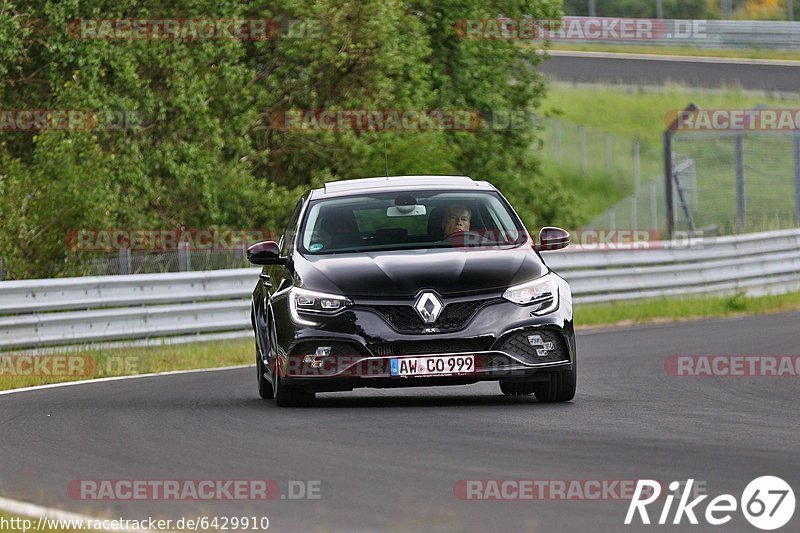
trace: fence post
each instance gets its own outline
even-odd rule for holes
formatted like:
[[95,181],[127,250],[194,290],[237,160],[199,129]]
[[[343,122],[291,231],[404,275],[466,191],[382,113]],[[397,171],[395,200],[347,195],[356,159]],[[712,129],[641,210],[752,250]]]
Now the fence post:
[[794,0],[787,0],[788,14],[788,20],[790,21],[794,21],[795,19],[794,6]]
[[736,185],[737,203],[737,232],[745,232],[745,218],[744,175],[744,138],[741,133],[736,135],[735,144]]
[[663,19],[664,17],[663,4],[663,0],[656,0],[656,18],[659,19]]
[[674,231],[675,222],[673,192],[673,176],[672,153],[672,132],[669,128],[664,134],[664,152],[665,176],[665,189],[666,223],[667,239],[671,239]]
[[694,113],[700,108],[694,103],[690,103],[675,119],[664,132],[663,141],[663,146],[665,190],[666,223],[667,239],[671,239],[674,231],[675,221],[673,193],[673,177],[672,154],[672,137],[675,131],[681,126],[683,118],[689,113]]
[[556,159],[560,166],[562,162],[562,125],[560,119],[555,120],[555,131],[556,153]]
[[182,271],[191,271],[191,260],[189,250],[189,241],[182,241],[178,243],[178,248],[179,270]]
[[657,185],[655,180],[651,182],[650,191],[650,198],[651,220],[652,229],[657,230],[658,228],[657,198]]
[[588,8],[590,17],[596,17],[596,0],[589,0],[589,4]]
[[640,143],[638,136],[633,143],[634,172],[634,182],[635,192],[638,194],[641,188],[641,166]]
[[800,132],[796,131],[795,130],[793,138],[794,167],[795,187],[795,217],[796,223],[800,225]]
[[132,268],[131,253],[130,249],[125,247],[120,247],[118,254],[119,266],[119,270],[120,274],[125,275],[132,273]]
[[583,126],[579,128],[580,144],[581,172],[584,176],[588,173],[587,154],[587,149],[586,130]]

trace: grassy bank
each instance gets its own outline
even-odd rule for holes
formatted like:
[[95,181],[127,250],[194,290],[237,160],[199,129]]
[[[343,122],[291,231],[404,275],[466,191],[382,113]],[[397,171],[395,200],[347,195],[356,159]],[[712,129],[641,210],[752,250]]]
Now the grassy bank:
[[667,85],[658,91],[608,85],[594,86],[578,86],[561,82],[553,82],[541,108],[542,115],[558,117],[570,122],[633,140],[637,135],[644,144],[660,145],[666,125],[665,117],[669,111],[684,109],[691,101],[706,109],[733,109],[752,108],[760,104],[770,107],[800,107],[800,99],[788,100],[772,97],[768,94],[758,95],[735,88],[728,88],[721,90],[711,90],[680,85]]
[[617,302],[598,304],[575,305],[575,323],[580,327],[604,325],[630,325],[698,319],[767,314],[800,310],[800,292],[758,297],[748,297],[743,295],[653,299],[640,302]]
[[252,338],[148,347],[97,349],[82,349],[52,354],[48,354],[48,359],[52,357],[54,365],[58,357],[66,356],[62,371],[53,366],[41,367],[37,375],[30,375],[29,365],[18,362],[6,354],[0,355],[0,390],[77,380],[194,369],[210,368],[254,363],[254,350]]

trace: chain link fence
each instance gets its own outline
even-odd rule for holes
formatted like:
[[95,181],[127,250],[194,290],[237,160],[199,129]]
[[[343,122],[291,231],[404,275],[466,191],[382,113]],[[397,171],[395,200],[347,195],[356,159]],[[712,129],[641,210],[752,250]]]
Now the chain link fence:
[[541,122],[540,136],[543,142],[541,157],[568,171],[589,178],[601,177],[626,191],[627,197],[587,224],[585,228],[622,229],[663,229],[665,218],[663,183],[663,169],[662,148],[641,141],[637,138],[625,138],[560,119],[545,118]]
[[692,231],[696,230],[721,234],[753,232],[796,227],[800,222],[800,137],[797,132],[767,132],[757,131],[721,132],[679,132],[673,138],[673,174],[675,226],[677,230]]
[[71,266],[68,276],[119,275],[214,270],[251,267],[246,257],[246,249],[198,250],[186,248],[160,252],[148,251],[132,251],[123,247],[116,253],[102,257],[85,260]]

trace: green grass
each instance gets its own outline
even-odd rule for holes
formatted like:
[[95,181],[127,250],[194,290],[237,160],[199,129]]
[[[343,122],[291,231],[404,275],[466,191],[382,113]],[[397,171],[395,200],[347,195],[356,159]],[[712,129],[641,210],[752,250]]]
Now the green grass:
[[720,50],[678,46],[672,47],[637,45],[601,44],[568,44],[555,42],[552,47],[553,50],[584,51],[614,53],[622,53],[689,56],[752,59],[800,60],[800,52],[790,51],[752,49],[720,49]]
[[[764,105],[768,107],[800,107],[800,98],[788,100],[731,89],[714,91],[671,85],[659,91],[608,86],[577,86],[555,82],[543,103],[542,112],[547,119],[542,121],[541,136],[544,143],[542,154],[546,172],[561,173],[583,176],[590,182],[610,178],[615,188],[621,187],[624,194],[633,193],[633,140],[638,137],[641,142],[641,172],[643,185],[652,180],[663,180],[662,138],[667,124],[665,118],[670,111],[682,109],[692,102],[706,109],[744,109]],[[794,222],[794,198],[792,140],[790,135],[777,135],[748,132],[745,136],[745,166],[747,218],[745,231],[761,231],[791,226]],[[675,135],[673,151],[695,160],[697,181],[695,185],[684,183],[697,205],[694,209],[695,225],[701,228],[717,227],[722,234],[736,231],[735,160],[735,137],[730,134],[709,135],[685,132]],[[602,212],[620,199],[618,195],[609,195],[604,205],[594,196],[587,200]],[[581,127],[585,128],[586,168],[580,163]],[[561,122],[561,160],[559,164],[555,118]],[[626,227],[626,206],[616,213],[621,227]],[[611,166],[607,162],[607,137],[611,134]],[[584,192],[579,183],[575,191],[580,196]]]
[[604,325],[630,325],[698,319],[766,314],[800,310],[800,291],[781,295],[750,297],[740,294],[729,296],[717,296],[682,298],[667,298],[647,300],[639,302],[613,302],[601,304],[575,305],[575,323],[580,327]]
[[546,116],[560,117],[570,122],[632,140],[638,135],[643,143],[660,146],[666,125],[665,117],[670,110],[681,110],[692,102],[705,109],[752,108],[760,104],[777,107],[800,107],[800,97],[793,100],[784,100],[764,94],[759,95],[728,87],[721,90],[711,90],[671,84],[657,92],[638,88],[603,86],[577,86],[561,82],[553,82],[540,110]]
[[542,169],[544,174],[552,176],[578,196],[580,204],[577,210],[581,217],[580,223],[585,224],[601,214],[607,209],[609,205],[623,199],[628,193],[628,186],[624,181],[620,181],[617,176],[607,174],[603,172],[592,173],[585,176],[581,174],[580,170],[568,165],[560,166],[549,160],[545,160]]
[[59,382],[127,375],[153,373],[180,370],[197,369],[250,364],[254,362],[254,349],[252,339],[242,339],[147,347],[102,349],[84,349],[48,355],[84,358],[86,370],[74,375],[13,375],[13,367],[3,366],[12,354],[0,354],[0,390],[4,390]]

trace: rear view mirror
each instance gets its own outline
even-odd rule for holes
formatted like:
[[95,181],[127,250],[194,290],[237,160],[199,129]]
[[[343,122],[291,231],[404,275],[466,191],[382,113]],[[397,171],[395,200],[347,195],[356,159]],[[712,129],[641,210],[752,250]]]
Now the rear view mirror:
[[284,264],[284,259],[280,257],[280,251],[277,243],[273,241],[261,241],[250,246],[247,251],[247,258],[249,262],[258,265],[265,265]]
[[563,249],[570,245],[571,238],[569,232],[563,229],[556,227],[543,227],[539,233],[539,244],[534,247],[539,251],[551,251]]
[[427,213],[425,205],[402,205],[400,206],[394,206],[387,208],[387,217],[417,216],[423,216]]

